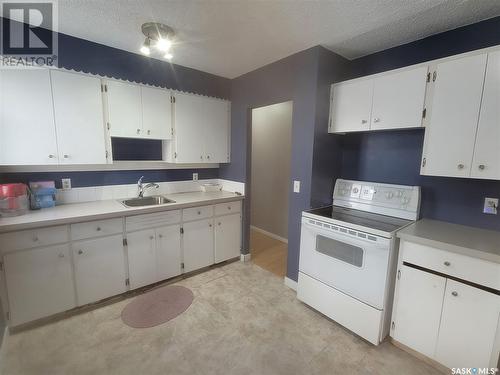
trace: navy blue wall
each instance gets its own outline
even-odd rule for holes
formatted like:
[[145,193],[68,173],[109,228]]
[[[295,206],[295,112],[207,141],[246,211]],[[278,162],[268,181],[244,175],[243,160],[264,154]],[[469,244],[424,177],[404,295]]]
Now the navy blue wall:
[[[422,185],[422,200],[421,217],[429,218],[489,229],[500,230],[500,216],[483,214],[482,210],[485,197],[500,197],[500,181],[420,176],[420,166],[424,134],[424,130],[409,130],[405,131],[377,132],[344,135],[342,142],[343,148],[342,178],[401,184]],[[485,21],[453,30],[357,59],[351,62],[350,78],[372,74],[401,67],[500,44],[500,16]]]
[[[151,58],[59,33],[58,37],[59,47],[57,65],[63,68],[168,88],[226,99],[230,99],[231,80],[204,72]],[[191,179],[193,170],[167,170],[163,171],[116,171],[49,173],[0,173],[0,182],[24,182],[30,180],[55,180],[59,184],[62,177],[71,177],[74,187],[110,184],[117,183],[131,183],[137,180],[136,175],[156,176],[156,181],[163,181]],[[158,142],[151,147],[150,143],[129,141],[119,142],[118,152],[120,159],[129,159],[136,155],[139,159],[158,159]],[[199,173],[201,178],[210,178],[217,177],[218,171],[213,169],[200,169],[194,171]],[[148,147],[147,152],[137,152],[136,148],[139,143],[143,147]]]

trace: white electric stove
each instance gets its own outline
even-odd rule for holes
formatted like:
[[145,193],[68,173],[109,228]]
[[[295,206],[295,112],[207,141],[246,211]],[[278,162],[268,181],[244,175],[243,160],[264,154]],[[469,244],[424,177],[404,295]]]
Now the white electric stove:
[[303,212],[302,221],[298,285],[297,295],[299,299],[376,345],[382,341],[389,332],[397,257],[397,240],[395,233],[400,229],[412,223],[418,218],[420,203],[420,188],[416,186],[395,185],[337,179],[333,196],[333,205]]

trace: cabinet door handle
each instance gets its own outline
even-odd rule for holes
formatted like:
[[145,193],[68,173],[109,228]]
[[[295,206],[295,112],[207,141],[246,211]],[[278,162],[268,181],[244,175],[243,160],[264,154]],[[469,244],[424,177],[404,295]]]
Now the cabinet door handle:
[[451,296],[457,297],[458,295],[459,294],[455,291],[454,290],[451,294],[453,295]]
[[444,264],[445,266],[449,266],[452,264],[448,261],[445,261]]
[[374,118],[374,123],[376,123],[380,122],[380,118]]
[[33,242],[38,242],[39,240],[39,238],[35,235],[33,238]]
[[210,157],[211,156],[207,155],[207,159],[210,159]]
[[151,133],[150,129],[149,131],[148,129],[147,134],[150,135]]
[[137,129],[136,133],[137,131],[137,134],[140,134],[140,129]]
[[159,238],[163,238],[163,235],[161,234],[158,235]]
[[53,154],[49,154],[48,157],[49,158],[51,159],[55,157]]
[[66,256],[62,253],[61,253],[59,254],[58,255],[59,258],[63,258]]
[[218,222],[218,225],[221,226],[221,222]]
[[461,163],[457,165],[457,168],[460,170],[464,169],[465,165],[464,167],[464,164]]
[[63,157],[63,158],[68,159],[69,157],[69,155],[68,154],[64,154]]
[[203,155],[202,156],[201,154],[200,159],[203,160]]
[[154,236],[150,236],[149,239],[152,240],[154,239]]
[[97,227],[96,230],[97,231],[101,231],[101,227]]
[[226,207],[229,209],[227,210],[231,210],[231,206]]
[[366,124],[367,122],[367,120],[363,120],[365,119],[361,120],[361,124]]
[[82,250],[78,250],[78,254],[80,255],[84,253],[83,252]]
[[209,224],[209,227],[212,227],[212,224]]
[[481,170],[484,170],[485,169],[485,165],[481,164],[477,167]]
[[197,211],[197,214],[200,215],[201,215],[201,211]]

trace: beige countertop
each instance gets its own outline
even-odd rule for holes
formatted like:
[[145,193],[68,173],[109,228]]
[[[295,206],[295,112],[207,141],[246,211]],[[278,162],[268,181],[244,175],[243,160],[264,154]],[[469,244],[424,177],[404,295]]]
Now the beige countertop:
[[0,218],[0,232],[6,232],[48,226],[64,224],[101,219],[126,216],[178,209],[203,205],[208,205],[227,202],[237,200],[242,200],[244,196],[229,192],[224,191],[210,192],[203,192],[192,192],[169,194],[163,196],[176,202],[158,206],[140,207],[126,207],[117,200],[106,200],[82,203],[66,204],[51,208],[47,208],[35,211],[30,211],[26,214],[21,216]]
[[489,261],[500,263],[500,231],[487,230],[445,222],[426,219],[422,219],[406,227],[396,234],[399,238],[424,245]]

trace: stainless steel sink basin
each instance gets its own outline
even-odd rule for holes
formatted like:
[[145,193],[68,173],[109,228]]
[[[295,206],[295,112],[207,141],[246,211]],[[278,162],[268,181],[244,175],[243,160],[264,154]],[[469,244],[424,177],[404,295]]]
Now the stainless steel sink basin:
[[162,205],[171,203],[175,203],[175,201],[169,199],[163,196],[149,196],[145,197],[140,197],[127,199],[119,201],[125,206],[128,207],[134,207],[151,206]]

